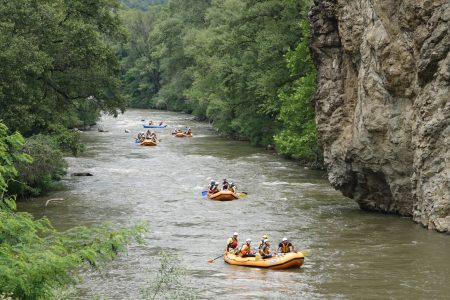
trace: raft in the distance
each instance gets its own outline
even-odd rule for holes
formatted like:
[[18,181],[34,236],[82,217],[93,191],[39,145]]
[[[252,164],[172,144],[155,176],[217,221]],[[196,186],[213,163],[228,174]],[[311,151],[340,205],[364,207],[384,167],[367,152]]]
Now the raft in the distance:
[[153,140],[149,139],[147,139],[143,140],[140,144],[142,146],[156,146],[157,144],[157,142]]
[[280,254],[271,258],[262,259],[261,257],[240,257],[234,254],[225,251],[224,256],[224,261],[229,264],[242,266],[264,268],[281,270],[282,269],[294,268],[298,268],[303,265],[304,261],[304,256],[302,252]]
[[208,194],[208,198],[212,200],[223,201],[229,201],[234,200],[239,198],[239,195],[228,190],[224,190],[213,194],[209,193]]
[[175,135],[175,137],[192,137],[193,135],[192,133],[188,134],[187,134],[183,132],[177,132]]
[[163,128],[167,127],[167,124],[161,125],[145,125],[144,123],[143,127],[146,128]]

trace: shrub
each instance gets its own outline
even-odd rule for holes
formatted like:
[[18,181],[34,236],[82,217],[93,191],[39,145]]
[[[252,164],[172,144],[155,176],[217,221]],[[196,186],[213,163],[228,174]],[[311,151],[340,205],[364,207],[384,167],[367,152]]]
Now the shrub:
[[33,162],[30,165],[22,162],[17,162],[15,166],[18,171],[18,182],[13,183],[10,188],[13,192],[22,195],[20,196],[34,195],[34,196],[42,194],[48,191],[54,187],[54,182],[61,179],[61,178],[65,173],[67,165],[63,157],[63,154],[54,138],[40,134],[31,137],[27,139],[21,150],[21,152],[28,154],[33,158]]
[[60,150],[65,153],[69,154],[76,156],[80,153],[84,151],[84,146],[81,142],[81,135],[79,130],[75,129],[68,129],[62,126],[54,126],[51,131],[51,136],[57,144]]
[[146,288],[142,290],[143,299],[167,299],[176,300],[174,299],[192,300],[197,298],[195,293],[189,286],[189,282],[186,275],[186,270],[181,266],[181,262],[174,252],[167,251],[161,251],[159,254],[160,262],[160,266],[156,274],[151,277]]

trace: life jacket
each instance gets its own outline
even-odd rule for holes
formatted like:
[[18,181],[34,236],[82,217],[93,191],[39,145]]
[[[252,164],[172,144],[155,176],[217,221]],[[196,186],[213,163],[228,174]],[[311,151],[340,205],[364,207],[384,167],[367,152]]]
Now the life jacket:
[[242,247],[240,251],[240,252],[239,256],[244,257],[242,256],[246,255],[250,254],[251,248],[246,242]]
[[232,237],[232,242],[230,246],[229,244],[229,248],[236,249],[238,246],[238,241],[237,239],[233,239]]
[[284,244],[286,243],[281,243],[281,249],[282,253],[289,253],[290,251],[290,243]]
[[259,243],[258,249],[262,249],[264,245],[265,245],[264,240],[260,240],[262,241]]
[[265,244],[260,248],[260,254],[263,255],[268,255],[271,253],[269,252],[270,248]]

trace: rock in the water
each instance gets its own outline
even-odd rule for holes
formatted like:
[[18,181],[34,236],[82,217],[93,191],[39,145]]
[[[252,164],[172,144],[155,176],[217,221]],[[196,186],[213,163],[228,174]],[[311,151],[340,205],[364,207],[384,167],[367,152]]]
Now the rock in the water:
[[130,130],[126,129],[125,128],[125,133],[130,133]]
[[356,200],[361,208],[409,216],[426,227],[450,233],[450,39],[450,2],[445,0],[316,0],[309,15],[312,31],[311,48],[318,71],[318,87],[315,97],[316,120],[319,140],[324,149],[324,158],[327,165],[330,183],[345,195]]
[[88,172],[76,172],[71,174],[73,176],[93,176],[93,174]]
[[106,131],[102,125],[99,125],[98,128],[98,132],[108,132],[107,129]]

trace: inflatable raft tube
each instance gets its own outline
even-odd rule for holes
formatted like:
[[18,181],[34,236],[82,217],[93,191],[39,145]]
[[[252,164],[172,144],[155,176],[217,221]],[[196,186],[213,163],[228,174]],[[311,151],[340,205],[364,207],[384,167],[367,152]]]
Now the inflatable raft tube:
[[294,268],[298,268],[303,265],[304,261],[304,256],[302,252],[279,254],[270,258],[263,259],[259,256],[260,257],[240,257],[234,254],[226,252],[224,255],[224,261],[229,264],[242,266],[264,268],[281,270],[282,269]]

